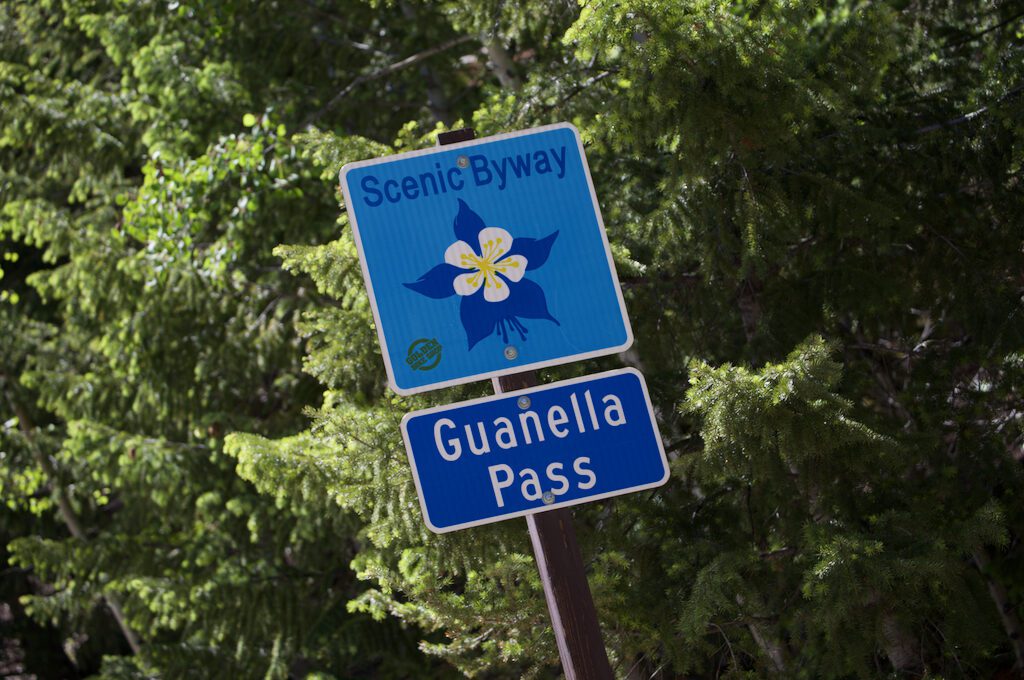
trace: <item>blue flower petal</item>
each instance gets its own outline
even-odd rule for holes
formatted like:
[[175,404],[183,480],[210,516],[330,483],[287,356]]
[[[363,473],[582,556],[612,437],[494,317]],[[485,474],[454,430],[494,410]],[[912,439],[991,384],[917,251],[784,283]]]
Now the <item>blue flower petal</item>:
[[455,294],[453,283],[455,278],[466,271],[450,264],[444,263],[433,268],[413,283],[403,283],[404,286],[416,292],[431,298],[438,299],[446,298]]
[[482,291],[461,298],[460,317],[467,334],[468,347],[471,351],[477,343],[495,332],[501,322],[506,321],[512,324],[515,319],[520,318],[548,320],[560,325],[548,309],[544,293],[540,286],[525,278],[514,284],[502,277],[510,286],[510,295],[506,300],[499,302],[487,302]]
[[556,231],[542,239],[527,238],[523,237],[514,239],[510,251],[506,256],[513,255],[521,255],[527,259],[527,271],[539,268],[548,260],[553,243],[560,232]]
[[552,316],[548,309],[545,295],[541,287],[528,279],[524,278],[510,288],[510,297],[501,304],[506,308],[505,316],[549,320],[559,325],[558,321]]
[[499,320],[506,316],[505,308],[507,301],[499,303],[493,303],[486,301],[482,291],[463,297],[460,306],[460,318],[467,335],[468,349],[472,350],[477,343],[493,333]]
[[453,226],[456,238],[469,244],[478,255],[480,255],[478,234],[485,226],[483,219],[468,206],[462,199],[458,199],[459,206],[459,210],[454,220]]

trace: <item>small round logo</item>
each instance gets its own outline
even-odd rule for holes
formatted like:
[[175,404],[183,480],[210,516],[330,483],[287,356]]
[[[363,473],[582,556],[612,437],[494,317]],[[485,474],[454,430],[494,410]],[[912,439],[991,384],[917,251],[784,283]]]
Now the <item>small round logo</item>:
[[422,338],[414,341],[409,347],[406,359],[407,364],[414,370],[419,370],[426,371],[435,368],[441,360],[442,348],[441,344],[435,339],[428,339]]

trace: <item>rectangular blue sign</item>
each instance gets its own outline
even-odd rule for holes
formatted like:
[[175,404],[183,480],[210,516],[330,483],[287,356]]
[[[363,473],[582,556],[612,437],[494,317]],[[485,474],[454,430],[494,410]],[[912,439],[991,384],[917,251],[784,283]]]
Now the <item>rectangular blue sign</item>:
[[668,480],[668,466],[644,379],[635,369],[624,369],[523,390],[409,413],[403,418],[402,429],[425,521],[432,532],[443,533],[564,506],[573,505],[659,486]]
[[341,172],[341,181],[390,383],[402,395],[623,351],[633,339],[579,134],[570,124],[559,124],[345,165]]

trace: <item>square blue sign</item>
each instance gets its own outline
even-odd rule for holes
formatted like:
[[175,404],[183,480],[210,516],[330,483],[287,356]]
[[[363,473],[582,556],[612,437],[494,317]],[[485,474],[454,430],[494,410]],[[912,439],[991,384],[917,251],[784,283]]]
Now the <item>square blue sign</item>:
[[579,133],[573,126],[564,123],[346,165],[341,172],[341,181],[391,387],[402,395],[623,351],[632,344],[633,338]]
[[636,369],[625,369],[414,412],[404,416],[402,429],[425,522],[432,531],[442,533],[542,511],[657,487],[668,481],[669,469],[645,382]]

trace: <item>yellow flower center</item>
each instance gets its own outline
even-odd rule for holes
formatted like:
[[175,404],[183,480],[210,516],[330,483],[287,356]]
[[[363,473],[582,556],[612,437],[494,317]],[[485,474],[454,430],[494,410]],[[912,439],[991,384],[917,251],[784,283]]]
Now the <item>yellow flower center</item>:
[[463,267],[468,269],[473,268],[478,270],[467,279],[472,286],[477,287],[481,275],[484,279],[483,287],[493,287],[499,290],[503,285],[502,280],[496,275],[518,267],[519,263],[512,259],[501,261],[497,261],[506,254],[507,250],[502,244],[503,239],[499,237],[488,241],[482,244],[482,255],[478,256],[474,253],[465,253],[461,255],[461,262]]

